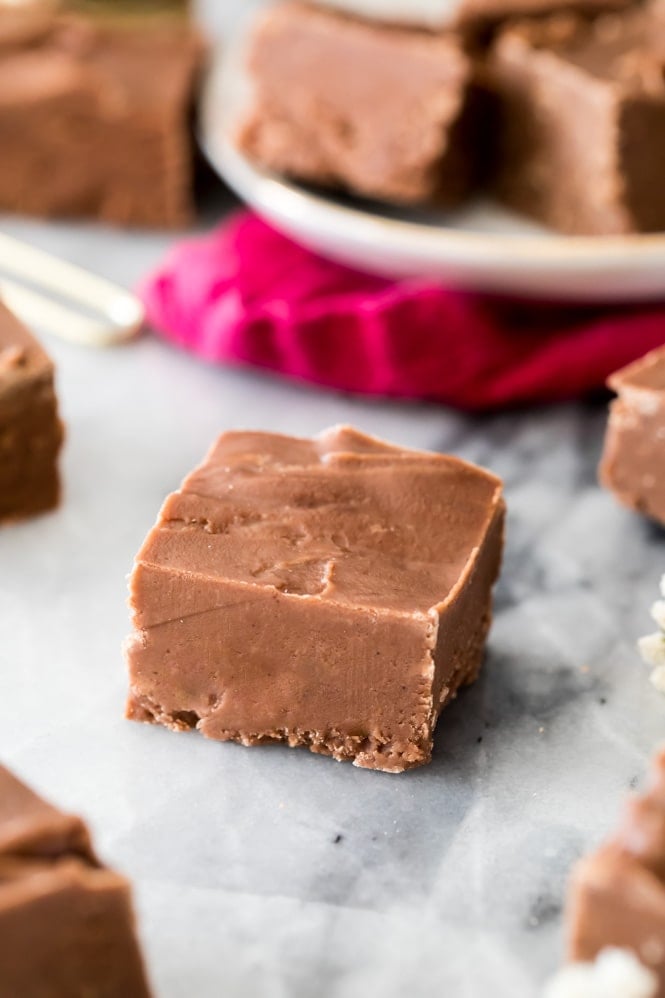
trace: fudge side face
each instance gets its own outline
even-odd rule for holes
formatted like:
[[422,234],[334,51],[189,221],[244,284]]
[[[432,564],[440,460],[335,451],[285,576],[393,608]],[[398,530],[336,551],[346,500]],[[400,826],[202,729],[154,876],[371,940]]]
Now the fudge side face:
[[79,818],[65,815],[35,795],[6,769],[0,765],[0,990],[3,995],[25,998],[67,998],[88,995],[98,998],[149,998],[150,993],[135,933],[129,886],[124,879],[101,865],[92,850],[87,830]]
[[665,525],[665,349],[658,349],[611,377],[609,384],[619,395],[611,404],[603,455],[600,467],[600,480],[618,499],[623,505],[642,513]]
[[571,884],[569,953],[573,960],[591,960],[606,947],[617,947],[632,950],[644,965],[655,973],[659,981],[658,998],[665,996],[665,753],[661,752],[655,759],[650,786],[645,794],[630,801],[617,834],[604,846],[578,864]]
[[665,13],[658,5],[649,11],[638,9],[604,15],[593,20],[573,15],[561,15],[511,26],[499,35],[489,58],[490,75],[497,102],[499,147],[496,192],[508,205],[562,231],[577,234],[614,234],[659,230],[665,227],[665,193],[659,180],[665,167],[665,83],[661,69],[664,52]]
[[255,94],[254,106],[238,133],[239,146],[248,156],[275,171],[321,184],[341,187],[366,196],[400,202],[416,202],[435,198],[455,204],[466,194],[474,174],[470,152],[473,110],[470,104],[470,63],[455,36],[382,26],[299,2],[284,2],[267,11],[255,27],[250,49],[250,67]]
[[137,557],[130,584],[134,631],[126,646],[130,677],[129,716],[181,730],[197,727],[206,737],[251,745],[276,740],[384,771],[400,771],[430,761],[434,728],[442,707],[478,674],[491,615],[491,594],[501,558],[504,508],[498,479],[457,459],[395,448],[348,428],[337,428],[312,441],[261,433],[223,434],[204,462],[164,504],[158,521]]
[[60,484],[57,461],[63,438],[63,428],[59,419],[54,384],[54,370],[52,362],[28,330],[0,303],[0,523],[19,519],[55,508],[59,500]]

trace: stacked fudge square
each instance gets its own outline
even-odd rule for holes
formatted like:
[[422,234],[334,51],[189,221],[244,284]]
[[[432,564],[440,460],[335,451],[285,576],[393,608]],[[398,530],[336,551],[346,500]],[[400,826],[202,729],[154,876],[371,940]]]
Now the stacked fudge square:
[[471,148],[475,145],[471,65],[458,39],[450,34],[387,27],[297,1],[270,7],[257,26],[250,57],[256,88],[256,102],[240,132],[241,147],[252,157],[282,172],[324,184],[340,185],[361,194],[402,204],[437,198],[452,206],[468,194],[471,184]]
[[617,234],[665,229],[665,191],[661,179],[665,171],[665,4],[660,0],[644,4],[622,0],[464,0],[420,0],[412,5],[396,0],[282,0],[262,14],[253,31],[249,56],[254,98],[237,132],[240,149],[251,159],[276,172],[391,203],[457,205],[475,191],[490,191],[507,205],[561,231],[578,234]]

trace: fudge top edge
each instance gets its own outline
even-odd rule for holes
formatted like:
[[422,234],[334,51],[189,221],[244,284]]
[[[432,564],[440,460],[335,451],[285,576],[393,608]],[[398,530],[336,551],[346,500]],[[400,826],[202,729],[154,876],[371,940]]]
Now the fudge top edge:
[[502,482],[496,476],[458,458],[402,448],[371,437],[348,426],[336,426],[311,440],[270,433],[234,431],[220,435],[205,459],[165,501],[158,520],[138,555],[131,587],[134,595],[146,573],[170,573],[173,580],[195,578],[208,586],[210,607],[224,605],[223,587],[262,590],[365,611],[424,617],[452,600],[469,575],[491,533],[492,543],[501,544],[501,532],[493,529],[503,518]]

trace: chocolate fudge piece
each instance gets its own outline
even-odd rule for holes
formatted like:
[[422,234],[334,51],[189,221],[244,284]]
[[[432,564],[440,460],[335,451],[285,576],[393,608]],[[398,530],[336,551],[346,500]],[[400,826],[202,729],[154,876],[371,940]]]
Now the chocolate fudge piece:
[[0,209],[44,216],[92,216],[118,224],[176,227],[187,223],[193,215],[193,154],[190,127],[191,108],[203,52],[200,37],[184,16],[119,16],[83,16],[56,9],[45,27],[43,23],[8,45],[0,16],[0,142],[3,152],[0,167]]
[[166,501],[137,558],[130,584],[134,631],[126,646],[130,677],[129,717],[181,730],[197,727],[207,738],[244,743],[284,742],[373,769],[396,773],[430,761],[433,732],[440,712],[461,687],[477,678],[491,616],[491,593],[501,560],[504,514],[501,484],[493,475],[455,458],[405,450],[341,426],[309,441],[260,432],[223,433],[204,461]]
[[449,204],[458,203],[474,184],[477,158],[471,155],[476,97],[471,90],[471,64],[456,36],[380,26],[300,2],[283,2],[265,12],[256,24],[250,49],[250,67],[255,91],[253,105],[237,136],[240,149],[250,158],[275,171],[323,185],[338,186],[368,197],[398,202],[419,202],[434,198]]
[[0,994],[13,998],[149,998],[149,989],[135,933],[129,886],[125,879],[102,866],[94,853],[86,827],[80,819],[63,814],[37,796],[0,765]]
[[63,428],[58,416],[57,401],[54,388],[54,366],[47,354],[28,331],[4,305],[0,302],[0,521],[18,519],[55,508],[59,500],[60,484],[57,461],[63,438]]
[[586,234],[617,234],[665,229],[665,102],[665,5],[661,3],[602,16],[593,20],[564,15],[511,26],[499,35],[489,63],[499,109],[497,132],[499,138],[497,192],[504,202],[564,232]]
[[572,880],[570,900],[570,956],[576,960],[591,960],[605,947],[619,947],[633,951],[643,963],[655,973],[659,981],[658,998],[665,998],[665,751],[661,751],[654,761],[650,786],[644,795],[634,797],[627,806],[619,831],[607,844],[578,864]]
[[665,524],[665,347],[651,352],[641,359],[611,376],[607,385],[619,394],[611,406],[600,472],[601,482],[614,493],[623,504]]

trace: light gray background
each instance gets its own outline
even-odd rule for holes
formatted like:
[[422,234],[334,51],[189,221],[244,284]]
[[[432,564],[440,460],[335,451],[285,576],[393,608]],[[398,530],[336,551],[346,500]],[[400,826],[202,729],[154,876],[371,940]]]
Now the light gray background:
[[[132,877],[151,974],[159,998],[292,998],[402,997],[531,998],[560,958],[563,885],[571,863],[612,827],[623,795],[638,780],[665,727],[665,701],[651,687],[633,648],[636,637],[650,627],[647,612],[665,563],[661,533],[617,506],[594,482],[605,419],[605,405],[569,405],[475,419],[432,406],[362,402],[246,372],[208,368],[148,336],[127,348],[97,353],[51,341],[68,435],[64,461],[66,500],[57,514],[0,532],[0,757],[43,793],[89,820],[102,856]],[[404,444],[449,451],[484,464],[505,478],[510,512],[507,554],[484,676],[442,716],[433,765],[399,777],[365,772],[299,751],[221,745],[123,721],[126,679],[119,648],[128,629],[125,576],[164,496],[199,459],[220,429],[245,425],[308,435],[341,420]],[[168,237],[4,220],[3,228],[130,286],[160,258]],[[219,25],[247,4],[210,2],[205,13]],[[220,192],[207,207],[209,222],[227,211],[233,199]]]

